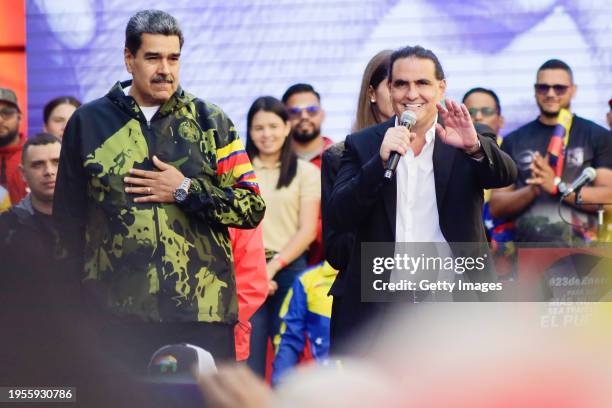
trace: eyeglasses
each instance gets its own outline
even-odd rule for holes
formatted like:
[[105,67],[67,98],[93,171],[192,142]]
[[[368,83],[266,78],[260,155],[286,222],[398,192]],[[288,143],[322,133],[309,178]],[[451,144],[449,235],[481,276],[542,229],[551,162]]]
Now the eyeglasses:
[[313,105],[311,106],[301,107],[297,107],[289,108],[288,111],[290,117],[296,118],[301,117],[303,111],[307,111],[305,112],[309,115],[307,116],[313,117],[319,112],[321,108],[319,106]]
[[475,117],[478,113],[479,112],[481,113],[483,117],[489,117],[494,115],[498,113],[496,108],[488,107],[484,107],[482,108],[469,108],[468,111],[471,117]]
[[15,114],[17,113],[17,109],[16,108],[12,108],[9,107],[2,109],[0,111],[0,117],[5,120],[9,119],[10,118]]
[[569,86],[567,85],[556,84],[552,85],[544,84],[540,83],[536,83],[534,86],[536,92],[541,95],[546,95],[549,91],[552,88],[554,92],[557,96],[560,96],[565,94],[569,88]]

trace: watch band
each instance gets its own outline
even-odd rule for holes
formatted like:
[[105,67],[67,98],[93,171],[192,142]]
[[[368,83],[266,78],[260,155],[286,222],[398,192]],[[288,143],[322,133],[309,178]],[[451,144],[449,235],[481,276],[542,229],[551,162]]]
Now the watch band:
[[175,190],[173,195],[174,197],[175,202],[180,203],[178,204],[185,202],[188,196],[189,192],[189,188],[191,183],[191,179],[185,177],[177,189]]
[[191,179],[186,177],[185,177],[183,181],[181,183],[178,188],[183,190],[188,191],[191,183]]

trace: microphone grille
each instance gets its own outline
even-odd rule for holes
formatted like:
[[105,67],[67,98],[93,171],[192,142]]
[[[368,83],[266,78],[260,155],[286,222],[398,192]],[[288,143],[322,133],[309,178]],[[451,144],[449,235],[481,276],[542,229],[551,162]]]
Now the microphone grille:
[[414,126],[417,120],[416,114],[413,111],[407,110],[401,114],[400,119],[400,124],[404,126]]
[[591,181],[595,179],[597,175],[596,170],[592,167],[588,167],[584,169],[583,172]]

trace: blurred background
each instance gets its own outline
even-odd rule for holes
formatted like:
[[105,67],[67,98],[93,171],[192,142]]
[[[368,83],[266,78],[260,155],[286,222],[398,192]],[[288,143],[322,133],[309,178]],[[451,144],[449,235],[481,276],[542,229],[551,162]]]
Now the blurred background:
[[[248,1],[226,0],[158,0],[153,5],[176,16],[181,24],[186,38],[183,50],[181,84],[189,92],[221,106],[233,120],[243,136],[246,123],[246,111],[256,97],[262,95],[280,96],[288,86],[296,82],[309,82],[322,94],[322,104],[328,115],[321,132],[335,140],[342,140],[349,131],[354,113],[361,74],[368,60],[381,49],[420,44],[437,53],[447,74],[449,96],[458,99],[471,87],[482,86],[495,90],[500,97],[506,125],[501,132],[505,134],[538,115],[533,95],[536,69],[547,59],[558,58],[567,62],[574,70],[578,91],[573,107],[574,112],[605,126],[605,115],[612,88],[612,11],[607,0],[324,0],[262,0]],[[85,102],[103,96],[116,81],[130,78],[123,65],[124,30],[129,17],[138,10],[153,7],[147,0],[37,0],[0,0],[2,4],[0,58],[16,51],[22,56],[14,69],[24,71],[23,52],[27,48],[27,99],[31,132],[41,129],[41,110],[45,102],[58,95],[71,94]],[[26,9],[26,39],[13,34],[23,31],[17,17]],[[8,78],[15,78],[24,86],[25,71],[20,77],[2,71],[0,81],[6,86]],[[6,22],[16,29],[6,30]]]

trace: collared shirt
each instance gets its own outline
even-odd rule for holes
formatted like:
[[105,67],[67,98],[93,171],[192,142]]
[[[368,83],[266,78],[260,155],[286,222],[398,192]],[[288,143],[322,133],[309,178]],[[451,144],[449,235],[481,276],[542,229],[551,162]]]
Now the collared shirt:
[[[396,230],[396,242],[447,242],[440,230],[433,167],[433,154],[435,138],[435,129],[436,119],[431,127],[425,134],[425,144],[419,155],[415,157],[411,148],[399,161],[396,173],[397,183]],[[399,124],[396,116],[396,126]]]
[[311,152],[302,153],[300,154],[296,153],[298,157],[303,160],[308,161],[315,165],[319,168],[321,168],[322,155],[325,150],[334,143],[331,139],[325,136],[321,136],[323,144],[322,149]]

